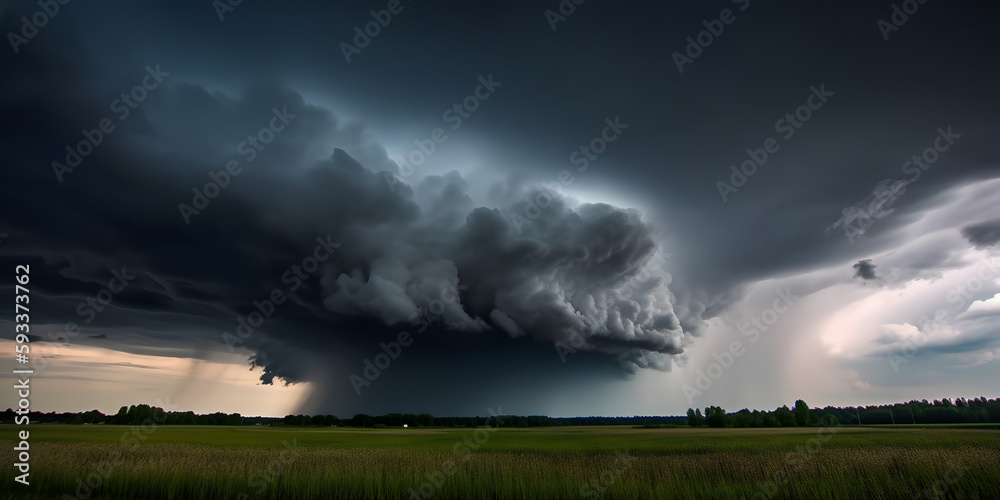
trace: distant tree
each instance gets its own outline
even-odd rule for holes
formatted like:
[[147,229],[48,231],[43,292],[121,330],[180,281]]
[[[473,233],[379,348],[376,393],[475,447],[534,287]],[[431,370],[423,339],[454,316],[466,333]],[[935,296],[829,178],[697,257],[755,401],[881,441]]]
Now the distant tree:
[[777,418],[771,413],[764,412],[763,423],[763,427],[778,427],[779,425]]
[[128,419],[128,409],[126,406],[122,406],[114,417],[112,423],[118,425],[126,425],[130,423]]
[[832,414],[827,414],[820,418],[820,423],[827,427],[834,426],[840,426],[841,424],[840,420],[838,419],[836,415]]
[[705,408],[705,421],[708,426],[713,427],[725,427],[727,419],[725,410],[717,406],[710,406]]
[[694,427],[701,426],[703,423],[703,418],[700,411],[690,408],[687,411],[687,421],[689,426]]
[[796,425],[801,427],[814,425],[818,422],[818,418],[815,414],[803,400],[800,399],[795,402],[793,413],[795,418]]
[[321,415],[316,415],[312,416],[310,421],[311,425],[320,426],[324,425],[325,416]]
[[791,411],[789,410],[787,406],[783,406],[775,410],[774,416],[777,421],[778,426],[783,427],[792,427],[796,426],[796,422],[795,417]]
[[153,420],[154,414],[153,409],[150,405],[146,404],[141,404],[137,406],[137,424],[145,424],[151,422],[156,422]]
[[745,408],[730,416],[729,420],[733,427],[745,428],[746,427],[753,427],[753,415],[749,409]]
[[135,419],[136,413],[136,406],[131,404],[128,408],[126,415],[125,424],[133,424]]

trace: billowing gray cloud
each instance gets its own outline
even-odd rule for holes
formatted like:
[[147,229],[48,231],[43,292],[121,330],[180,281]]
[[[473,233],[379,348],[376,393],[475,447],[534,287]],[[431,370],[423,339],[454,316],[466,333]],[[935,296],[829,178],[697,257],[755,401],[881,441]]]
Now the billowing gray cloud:
[[[460,172],[387,182],[387,171],[396,167],[361,123],[347,122],[305,101],[297,91],[280,85],[251,86],[236,96],[210,91],[196,83],[168,83],[157,89],[86,158],[60,179],[49,166],[65,148],[51,145],[79,141],[73,129],[48,120],[9,126],[4,132],[21,143],[21,155],[41,167],[7,172],[12,184],[25,191],[68,193],[48,206],[71,217],[42,223],[43,211],[10,227],[17,238],[1,249],[3,261],[36,260],[38,293],[48,298],[35,318],[52,323],[46,334],[58,332],[67,320],[78,322],[85,334],[71,340],[80,343],[100,341],[134,353],[184,353],[186,346],[212,344],[224,351],[223,332],[231,333],[276,288],[295,306],[284,305],[239,346],[250,348],[263,382],[313,382],[327,388],[311,405],[346,412],[375,407],[392,410],[384,396],[377,402],[351,394],[348,375],[365,368],[361,361],[397,330],[411,329],[423,345],[439,345],[422,356],[442,368],[469,352],[499,360],[534,359],[534,367],[523,372],[536,377],[559,370],[567,376],[605,362],[630,372],[643,368],[666,370],[690,339],[681,324],[700,326],[697,313],[680,320],[674,312],[668,274],[652,265],[658,246],[654,231],[638,211],[602,203],[575,203],[556,193],[546,193],[552,200],[529,225],[516,227],[503,215],[520,211],[520,200],[496,208],[477,203]],[[8,88],[4,109],[33,100],[41,110],[75,109],[79,124],[96,123],[103,115],[98,98],[34,94],[30,88]],[[575,366],[562,370],[556,344],[573,345]],[[318,245],[325,247],[320,265],[310,270],[304,261]],[[115,272],[129,276],[124,286],[101,292]],[[78,69],[68,60],[39,58],[69,73]],[[376,395],[402,390],[387,376]],[[436,410],[467,411],[464,401],[436,406]],[[111,298],[102,305],[79,306],[102,292]],[[316,158],[321,143],[333,148],[325,159]],[[23,200],[9,191],[5,210]],[[255,147],[252,139],[266,136],[266,145]],[[498,383],[511,375],[497,372],[491,375]]]

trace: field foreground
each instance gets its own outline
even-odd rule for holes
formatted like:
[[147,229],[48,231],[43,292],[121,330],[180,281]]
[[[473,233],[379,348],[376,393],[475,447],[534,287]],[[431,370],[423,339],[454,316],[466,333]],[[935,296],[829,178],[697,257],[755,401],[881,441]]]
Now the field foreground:
[[[644,429],[617,427],[574,427],[523,429],[391,429],[150,426],[77,426],[39,425],[31,427],[31,486],[15,484],[10,473],[6,473],[3,498],[179,499],[478,498],[937,498],[1000,499],[1000,430],[927,428]],[[9,458],[15,442],[6,438],[0,441]]]

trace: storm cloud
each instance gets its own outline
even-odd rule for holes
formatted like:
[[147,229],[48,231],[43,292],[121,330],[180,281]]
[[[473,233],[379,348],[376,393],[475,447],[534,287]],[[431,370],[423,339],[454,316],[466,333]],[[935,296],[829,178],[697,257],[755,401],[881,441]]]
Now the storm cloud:
[[[851,280],[876,281],[901,292],[953,278],[996,249],[1000,230],[995,214],[997,73],[992,4],[928,5],[886,43],[875,26],[890,6],[867,3],[779,6],[753,1],[709,48],[678,72],[673,57],[718,9],[691,4],[587,3],[552,30],[541,6],[528,3],[411,4],[349,61],[340,48],[370,17],[371,6],[241,4],[221,20],[210,6],[146,2],[116,6],[68,4],[26,44],[2,54],[6,77],[0,83],[3,181],[0,187],[0,264],[33,266],[33,334],[45,341],[80,326],[70,343],[124,353],[198,360],[239,352],[263,384],[309,384],[302,411],[470,414],[501,403],[512,412],[561,414],[683,411],[688,402],[664,388],[698,367],[696,358],[732,336],[725,326],[766,310],[773,299],[760,296],[773,282],[794,282],[815,323],[876,287],[854,287]],[[811,87],[824,87],[836,95],[763,160],[727,202],[716,191],[802,104]],[[350,380],[403,331],[414,341],[360,391]],[[760,373],[784,367],[799,339],[792,332],[761,351]],[[992,359],[985,333],[995,324],[983,319],[974,337],[953,340],[980,358]],[[962,135],[932,163],[915,164],[943,129]],[[2,28],[17,32],[34,5],[4,6]],[[848,386],[855,391],[875,370],[852,366]],[[503,84],[485,100],[476,88],[487,75]],[[601,134],[611,118],[629,124],[611,141]],[[133,276],[121,290],[102,293],[116,273]],[[818,328],[794,319],[794,311],[781,319],[801,334]],[[900,325],[915,321],[907,311],[878,321]],[[988,300],[991,283],[962,300]],[[945,291],[912,309],[935,309]],[[888,342],[882,325],[867,325],[875,338]]]
[[855,270],[854,278],[859,278],[865,282],[879,279],[875,270],[877,266],[873,263],[871,259],[862,259],[852,266]]

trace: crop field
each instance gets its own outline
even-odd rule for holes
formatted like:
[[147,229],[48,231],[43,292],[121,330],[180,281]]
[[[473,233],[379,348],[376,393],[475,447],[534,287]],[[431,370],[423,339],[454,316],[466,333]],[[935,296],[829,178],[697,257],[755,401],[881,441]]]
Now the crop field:
[[[857,427],[754,429],[578,427],[519,429],[388,429],[183,426],[38,425],[31,428],[31,485],[15,491],[31,493],[12,497],[13,481],[8,473],[2,498],[157,499],[500,498],[937,498],[1000,499],[1000,430],[995,428]],[[0,441],[9,458],[15,442],[6,438]]]

